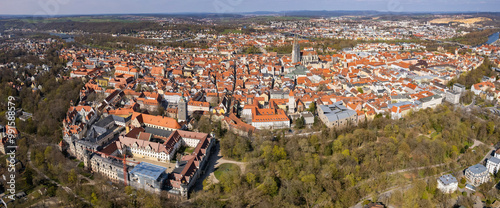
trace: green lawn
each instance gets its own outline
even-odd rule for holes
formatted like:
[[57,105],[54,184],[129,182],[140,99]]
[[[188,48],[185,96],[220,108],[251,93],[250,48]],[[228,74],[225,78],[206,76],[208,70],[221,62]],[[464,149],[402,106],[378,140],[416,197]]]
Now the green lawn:
[[193,147],[187,147],[184,151],[184,153],[189,154],[193,153],[193,152],[195,148]]
[[435,131],[430,135],[430,139],[434,139],[435,137],[439,135],[439,133]]
[[216,169],[214,172],[215,177],[219,180],[220,176],[225,172],[235,171],[239,171],[240,168],[237,165],[229,163],[223,163],[217,168]]

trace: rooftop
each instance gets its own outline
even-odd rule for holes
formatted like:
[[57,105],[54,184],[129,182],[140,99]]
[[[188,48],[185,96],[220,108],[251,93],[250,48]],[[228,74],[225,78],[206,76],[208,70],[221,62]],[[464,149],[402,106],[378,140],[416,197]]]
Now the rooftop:
[[165,173],[165,172],[167,168],[165,167],[163,167],[144,162],[141,162],[141,163],[133,168],[130,172],[130,174],[132,174],[143,177],[155,180],[159,178],[161,175],[161,174]]
[[468,168],[468,170],[472,172],[474,174],[479,174],[483,173],[487,171],[487,168],[484,166],[480,164],[475,164],[477,165],[474,165]]
[[343,106],[341,101],[340,101],[330,105],[321,105],[319,106],[326,116],[330,122],[343,119],[355,115],[357,115],[356,111],[352,110],[349,109],[344,106]]
[[500,159],[496,157],[492,157],[487,160],[489,161],[496,164],[500,164]]
[[439,182],[440,180],[442,184],[447,185],[454,183],[457,183],[458,182],[456,178],[450,174],[445,174],[447,175],[444,175],[438,178]]

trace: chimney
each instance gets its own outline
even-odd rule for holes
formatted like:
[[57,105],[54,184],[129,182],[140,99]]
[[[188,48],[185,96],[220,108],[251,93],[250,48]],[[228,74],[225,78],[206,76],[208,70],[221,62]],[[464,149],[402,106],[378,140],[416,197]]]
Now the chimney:
[[179,166],[179,161],[177,159],[176,162],[175,167],[178,168],[179,168],[180,164]]

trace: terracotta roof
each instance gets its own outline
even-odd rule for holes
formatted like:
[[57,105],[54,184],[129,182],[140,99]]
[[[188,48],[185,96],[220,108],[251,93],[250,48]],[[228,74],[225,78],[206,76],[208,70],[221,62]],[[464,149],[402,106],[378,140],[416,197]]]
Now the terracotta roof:
[[143,114],[134,112],[132,116],[132,120],[136,118],[137,118],[140,123],[144,123],[159,126],[168,128],[173,129],[180,129],[182,128],[178,122],[174,119],[169,117],[160,116],[156,116],[147,114]]

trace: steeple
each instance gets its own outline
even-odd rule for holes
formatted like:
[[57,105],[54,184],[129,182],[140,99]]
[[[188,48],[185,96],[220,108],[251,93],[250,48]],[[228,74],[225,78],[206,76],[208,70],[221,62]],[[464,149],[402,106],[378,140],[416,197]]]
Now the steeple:
[[288,112],[291,113],[295,113],[296,104],[293,90],[290,90],[289,96],[288,107]]
[[182,92],[181,97],[178,103],[178,114],[177,116],[178,122],[187,121],[188,116],[187,109],[187,105],[186,98],[184,96],[184,92]]
[[294,37],[292,53],[292,63],[295,63],[300,62],[300,45],[298,44],[296,35],[295,33]]

